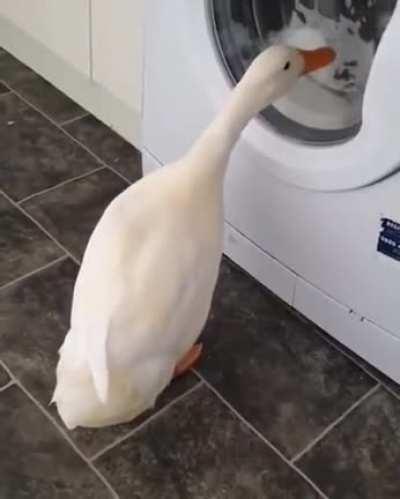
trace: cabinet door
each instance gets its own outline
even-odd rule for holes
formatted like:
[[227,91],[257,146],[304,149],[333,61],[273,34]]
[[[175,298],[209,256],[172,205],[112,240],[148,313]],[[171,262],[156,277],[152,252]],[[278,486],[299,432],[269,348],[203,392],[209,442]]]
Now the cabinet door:
[[143,27],[144,23],[144,0],[93,0],[92,1],[92,38],[93,62],[92,75],[94,80],[105,88],[130,108],[140,112],[141,108],[142,98]]
[[0,15],[34,38],[80,72],[90,76],[90,58],[89,17],[90,12],[89,5],[90,0],[70,0],[66,1],[46,0],[0,0]]

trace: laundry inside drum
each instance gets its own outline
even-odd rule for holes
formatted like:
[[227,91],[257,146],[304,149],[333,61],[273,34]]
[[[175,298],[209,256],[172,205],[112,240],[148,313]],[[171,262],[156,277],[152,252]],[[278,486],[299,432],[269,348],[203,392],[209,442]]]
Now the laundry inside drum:
[[357,134],[361,126],[363,97],[368,77],[379,42],[396,6],[396,0],[286,0],[276,1],[256,0],[244,2],[237,0],[212,0],[210,4],[215,37],[223,63],[233,81],[237,82],[260,51],[271,45],[280,43],[306,49],[329,45],[337,51],[337,58],[330,66],[302,78],[290,93],[262,113],[264,120],[282,134],[304,142],[320,144],[329,144],[348,140]]

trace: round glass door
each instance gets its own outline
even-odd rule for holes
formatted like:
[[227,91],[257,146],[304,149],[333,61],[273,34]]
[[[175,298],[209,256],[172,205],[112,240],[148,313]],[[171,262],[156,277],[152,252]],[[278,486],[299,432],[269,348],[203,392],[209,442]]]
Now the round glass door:
[[210,0],[210,9],[214,30],[214,34],[221,58],[232,81],[236,84],[258,53],[270,45],[280,43],[306,49],[311,49],[328,44],[336,49],[338,56],[332,65],[311,75],[302,78],[288,95],[263,111],[262,116],[267,123],[280,133],[303,142],[318,144],[330,144],[348,140],[357,134],[361,126],[363,97],[369,73],[378,44],[396,5],[396,0],[282,0],[278,1],[262,0]]

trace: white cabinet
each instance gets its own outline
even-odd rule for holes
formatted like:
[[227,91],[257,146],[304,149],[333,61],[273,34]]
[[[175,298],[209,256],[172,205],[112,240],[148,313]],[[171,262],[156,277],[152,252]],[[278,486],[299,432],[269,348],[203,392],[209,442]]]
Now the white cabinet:
[[143,53],[144,0],[0,0],[0,45],[5,48],[81,105],[119,133],[137,147],[141,147],[141,128]]
[[42,44],[67,63],[72,65],[79,71],[89,76],[90,66],[90,42],[88,34],[90,5],[90,0],[70,0],[66,1],[44,0],[0,0],[0,16],[9,21],[30,36],[37,42]]
[[109,0],[92,0],[92,47],[93,77],[94,81],[99,83],[128,106],[140,112],[141,106],[142,93],[143,25],[143,16],[144,0],[113,0],[111,8]]

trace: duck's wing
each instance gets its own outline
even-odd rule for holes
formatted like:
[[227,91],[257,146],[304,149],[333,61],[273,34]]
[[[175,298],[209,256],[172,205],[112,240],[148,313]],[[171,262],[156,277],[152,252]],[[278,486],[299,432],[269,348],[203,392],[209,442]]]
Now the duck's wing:
[[98,397],[104,404],[108,398],[112,371],[133,369],[139,365],[163,366],[160,370],[173,372],[177,339],[174,335],[178,329],[176,321],[180,321],[180,311],[188,293],[194,284],[195,277],[190,283],[190,269],[196,267],[195,245],[191,244],[190,237],[185,235],[176,236],[179,232],[172,213],[169,218],[160,213],[159,207],[150,213],[143,213],[143,208],[132,203],[128,217],[118,210],[111,210],[103,217],[90,240],[75,287],[71,323],[72,327],[81,336]]

